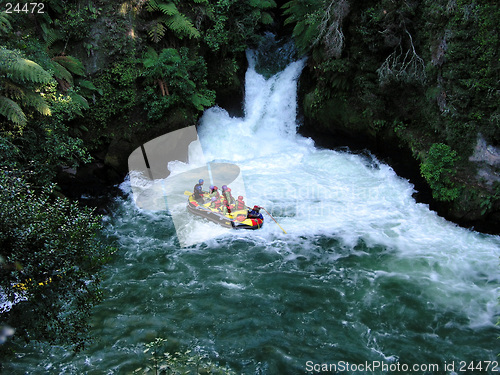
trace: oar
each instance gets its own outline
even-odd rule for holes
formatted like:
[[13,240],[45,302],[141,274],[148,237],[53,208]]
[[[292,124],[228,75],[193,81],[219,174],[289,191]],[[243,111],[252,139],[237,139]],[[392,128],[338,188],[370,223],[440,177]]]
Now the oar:
[[[274,218],[264,207],[260,207],[261,209],[265,209],[264,210],[276,223],[282,231],[286,234],[287,234],[287,233],[279,224]],[[252,209],[250,207],[246,206],[248,209]]]

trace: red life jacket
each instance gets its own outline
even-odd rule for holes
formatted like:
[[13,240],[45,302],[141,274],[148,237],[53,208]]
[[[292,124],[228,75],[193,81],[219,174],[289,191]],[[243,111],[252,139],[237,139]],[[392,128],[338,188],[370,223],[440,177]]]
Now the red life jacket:
[[245,207],[245,202],[243,200],[239,200],[238,198],[237,203],[237,210],[243,210]]
[[213,207],[212,205],[212,207],[216,209],[219,209],[221,207],[221,203],[220,199],[218,199],[212,202]]

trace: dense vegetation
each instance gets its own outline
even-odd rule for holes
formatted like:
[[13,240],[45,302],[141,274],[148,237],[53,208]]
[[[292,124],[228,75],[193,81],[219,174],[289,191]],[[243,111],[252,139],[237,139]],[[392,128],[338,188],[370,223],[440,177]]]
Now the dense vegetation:
[[[298,50],[310,57],[300,85],[306,125],[323,132],[361,135],[411,150],[435,197],[453,217],[498,222],[500,187],[498,179],[476,180],[478,165],[468,161],[480,133],[489,145],[500,145],[499,78],[499,40],[500,10],[495,1],[449,0],[427,1],[294,0],[277,2],[270,0],[130,0],[120,3],[92,0],[47,0],[43,13],[24,12],[0,13],[0,286],[2,298],[18,302],[0,313],[0,324],[16,328],[16,337],[73,344],[80,349],[85,343],[86,317],[99,298],[98,271],[112,251],[99,240],[99,217],[63,197],[56,181],[68,171],[83,167],[93,159],[123,173],[130,150],[155,136],[195,123],[203,110],[226,97],[240,96],[245,49],[256,44],[266,29],[293,36]],[[490,166],[490,176],[495,176],[497,166]]]

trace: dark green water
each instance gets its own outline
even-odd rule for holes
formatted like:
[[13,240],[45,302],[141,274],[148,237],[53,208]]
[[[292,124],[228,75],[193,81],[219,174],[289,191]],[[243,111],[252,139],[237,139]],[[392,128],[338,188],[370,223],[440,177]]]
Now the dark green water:
[[280,235],[260,236],[256,233],[221,238],[192,248],[180,249],[176,244],[174,227],[168,215],[139,213],[130,202],[121,202],[109,224],[110,235],[116,236],[121,249],[107,271],[105,301],[95,310],[93,334],[99,339],[89,350],[75,356],[62,350],[36,347],[7,368],[15,373],[58,373],[79,374],[129,373],[147,362],[143,345],[157,337],[168,338],[172,349],[191,347],[244,374],[306,374],[306,362],[325,363],[379,361],[386,363],[429,364],[459,361],[496,360],[498,330],[486,321],[471,328],[471,312],[483,302],[487,302],[491,287],[487,273],[471,275],[478,295],[472,289],[461,295],[456,286],[434,281],[428,274],[444,272],[438,261],[426,256],[409,257],[383,246],[369,246],[361,239],[353,246],[347,246],[342,239],[323,235],[293,237],[293,242]]

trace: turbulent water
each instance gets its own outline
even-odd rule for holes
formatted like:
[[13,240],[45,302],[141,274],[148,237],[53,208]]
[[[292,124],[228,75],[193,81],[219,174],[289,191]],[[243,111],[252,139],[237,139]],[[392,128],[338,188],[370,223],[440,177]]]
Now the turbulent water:
[[[478,234],[449,223],[412,198],[413,186],[373,157],[316,148],[313,141],[297,134],[296,107],[297,81],[305,61],[292,62],[281,72],[268,79],[255,72],[255,57],[249,52],[250,66],[246,75],[245,118],[232,118],[221,107],[206,110],[198,130],[206,161],[231,162],[239,166],[245,184],[247,205],[263,205],[276,219],[286,234],[266,215],[264,228],[257,231],[223,231],[215,238],[187,247],[180,247],[171,215],[168,211],[149,212],[137,208],[131,195],[116,199],[114,213],[106,218],[106,233],[119,244],[119,251],[106,271],[104,302],[94,310],[92,334],[98,339],[88,350],[75,355],[60,348],[50,349],[45,346],[31,346],[5,367],[8,373],[100,374],[131,373],[145,363],[144,345],[157,337],[165,337],[173,348],[192,348],[243,374],[301,374],[325,369],[322,365],[363,364],[396,365],[439,365],[426,373],[454,373],[466,373],[466,366],[483,364],[483,371],[474,370],[467,373],[485,373],[486,361],[497,361],[500,330],[494,326],[499,314],[499,237]],[[218,226],[187,214],[189,227],[212,234]],[[367,367],[364,372],[348,371],[344,373],[391,373],[380,368]],[[121,187],[127,194],[132,190],[127,180]]]

